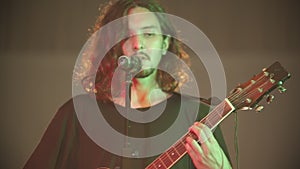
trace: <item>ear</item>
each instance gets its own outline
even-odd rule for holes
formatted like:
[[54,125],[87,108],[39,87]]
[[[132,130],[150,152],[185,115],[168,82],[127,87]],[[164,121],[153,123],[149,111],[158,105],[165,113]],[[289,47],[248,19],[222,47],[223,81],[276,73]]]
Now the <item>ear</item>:
[[166,54],[169,47],[170,36],[168,35],[167,34],[163,40],[162,49],[162,54],[165,55]]

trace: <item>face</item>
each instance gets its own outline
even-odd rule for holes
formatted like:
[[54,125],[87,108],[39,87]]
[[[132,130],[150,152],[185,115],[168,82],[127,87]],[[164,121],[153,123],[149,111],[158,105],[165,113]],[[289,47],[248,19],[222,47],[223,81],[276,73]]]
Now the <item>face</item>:
[[[137,55],[140,57],[142,64],[142,72],[135,76],[138,78],[146,77],[150,75],[155,71],[157,67],[160,62],[162,56],[166,53],[168,46],[168,38],[163,38],[161,28],[158,20],[154,13],[144,13],[146,12],[150,12],[148,9],[140,7],[136,7],[129,10],[128,25],[129,35],[130,37],[124,42],[122,46],[123,54],[127,56]],[[136,13],[138,15],[132,15]]]

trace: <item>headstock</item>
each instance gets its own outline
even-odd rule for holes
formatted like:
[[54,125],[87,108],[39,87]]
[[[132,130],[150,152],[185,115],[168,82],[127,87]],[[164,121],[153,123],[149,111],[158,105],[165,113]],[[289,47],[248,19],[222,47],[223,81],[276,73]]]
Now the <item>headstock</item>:
[[264,106],[258,106],[257,104],[265,95],[267,98],[267,102],[270,103],[274,98],[274,96],[269,94],[271,91],[279,87],[279,91],[283,93],[286,89],[282,86],[285,81],[291,76],[281,65],[279,62],[274,62],[270,67],[262,69],[264,70],[253,77],[253,78],[246,82],[236,87],[228,98],[228,99],[232,104],[235,108],[237,110],[250,110],[254,108],[258,112],[262,110]]

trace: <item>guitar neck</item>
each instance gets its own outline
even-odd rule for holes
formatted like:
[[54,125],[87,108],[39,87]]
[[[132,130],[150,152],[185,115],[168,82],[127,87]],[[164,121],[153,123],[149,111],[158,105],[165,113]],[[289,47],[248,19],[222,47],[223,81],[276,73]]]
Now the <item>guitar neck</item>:
[[[196,135],[194,133],[188,132],[167,150],[163,153],[150,164],[145,168],[148,169],[168,169],[171,167],[184,156],[187,152],[185,148],[186,140],[187,137],[191,137],[197,140],[198,140]],[[231,103],[230,103],[228,99],[225,99],[225,100],[212,110],[207,116],[203,118],[200,122],[207,125],[211,130],[214,130],[218,124],[224,120],[229,114],[235,110]]]

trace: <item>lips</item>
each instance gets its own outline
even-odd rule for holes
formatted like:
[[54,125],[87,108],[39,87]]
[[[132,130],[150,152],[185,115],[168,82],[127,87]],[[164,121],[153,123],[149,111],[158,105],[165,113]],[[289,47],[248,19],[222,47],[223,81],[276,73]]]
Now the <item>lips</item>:
[[150,60],[150,59],[149,55],[143,52],[138,52],[140,53],[136,53],[135,56],[137,56],[142,60]]

